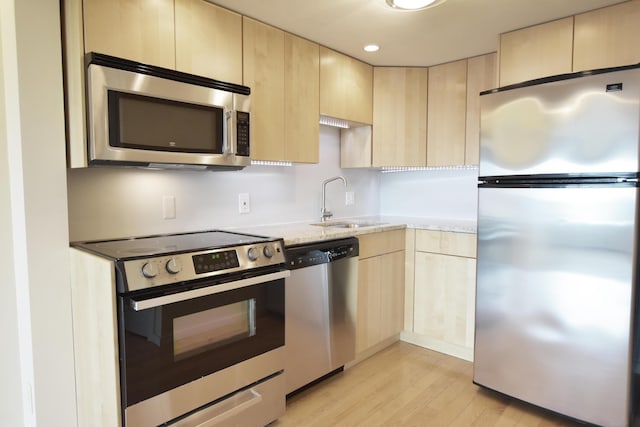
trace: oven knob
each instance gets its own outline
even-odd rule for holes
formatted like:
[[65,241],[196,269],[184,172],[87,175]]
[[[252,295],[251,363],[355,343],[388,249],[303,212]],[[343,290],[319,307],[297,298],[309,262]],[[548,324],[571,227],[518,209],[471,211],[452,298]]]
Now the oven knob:
[[252,261],[256,261],[258,258],[258,252],[256,248],[252,247],[253,248],[248,249],[247,255],[249,260]]
[[263,255],[264,253],[265,257],[270,258],[273,256],[273,251],[271,247],[269,246],[265,246],[263,250]]
[[182,266],[179,260],[175,258],[171,258],[166,264],[165,266],[167,271],[171,274],[176,274],[178,273],[182,270]]
[[143,276],[147,278],[152,278],[158,275],[158,269],[156,264],[152,262],[146,262],[142,267],[142,272]]

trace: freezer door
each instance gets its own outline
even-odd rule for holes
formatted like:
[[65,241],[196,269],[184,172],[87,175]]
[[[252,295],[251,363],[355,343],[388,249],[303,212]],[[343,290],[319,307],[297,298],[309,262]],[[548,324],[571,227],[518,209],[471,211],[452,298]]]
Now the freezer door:
[[632,302],[635,273],[636,209],[638,188],[600,187],[548,188],[479,188],[479,205],[475,352],[474,357],[474,382],[486,387],[568,416],[600,425],[611,426],[626,426],[629,406],[630,338],[632,319]]
[[481,96],[481,135],[479,176],[488,176],[556,174],[605,174],[617,172],[638,172],[638,135],[640,115],[640,68],[627,70],[557,81],[498,92]]

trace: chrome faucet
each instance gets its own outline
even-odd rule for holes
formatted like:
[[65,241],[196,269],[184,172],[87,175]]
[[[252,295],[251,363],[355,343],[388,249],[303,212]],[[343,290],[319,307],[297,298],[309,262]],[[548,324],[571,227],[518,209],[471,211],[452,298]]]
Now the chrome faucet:
[[338,180],[342,180],[345,187],[347,187],[347,183],[346,179],[342,176],[335,176],[337,177],[330,178],[324,181],[323,180],[322,199],[322,211],[321,222],[325,222],[329,217],[330,219],[334,214],[326,209],[326,185],[330,182]]

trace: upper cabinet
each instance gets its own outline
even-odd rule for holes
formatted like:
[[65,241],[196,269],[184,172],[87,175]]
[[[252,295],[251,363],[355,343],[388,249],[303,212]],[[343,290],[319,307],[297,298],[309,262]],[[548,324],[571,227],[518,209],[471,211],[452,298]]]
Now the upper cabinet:
[[373,110],[373,166],[426,166],[427,132],[427,112],[428,68],[392,67],[374,67]]
[[635,0],[580,14],[575,16],[575,25],[573,59],[573,71],[579,71],[640,63],[640,0]]
[[506,33],[500,35],[499,50],[500,58],[499,77],[501,86],[517,83],[533,79],[557,74],[568,73],[572,71],[573,31],[573,16],[558,20]]
[[236,84],[242,84],[242,17],[238,14],[202,0],[175,0],[175,58],[177,70]]
[[97,52],[157,66],[168,68],[238,84],[242,84],[242,21],[240,15],[202,0],[141,0],[133,2],[124,0],[105,1],[99,0],[83,0],[84,26],[84,52]]
[[485,55],[469,58],[467,62],[467,86],[466,109],[466,130],[465,153],[464,161],[465,165],[479,165],[479,159],[480,119],[480,92],[494,88],[498,85],[497,78],[497,53],[492,53]]
[[244,85],[252,88],[252,158],[257,160],[307,162],[318,162],[319,152],[319,46],[313,43],[244,16],[243,34]]
[[373,67],[358,60],[324,47],[320,47],[320,114],[363,124],[371,124],[373,120]]
[[142,0],[138,1],[118,0],[107,1],[99,0],[83,0],[85,52],[97,52],[172,69],[175,68],[174,0]]
[[463,165],[465,154],[465,141],[467,81],[467,59],[430,67],[429,69],[428,118],[427,141],[427,166],[442,166]]

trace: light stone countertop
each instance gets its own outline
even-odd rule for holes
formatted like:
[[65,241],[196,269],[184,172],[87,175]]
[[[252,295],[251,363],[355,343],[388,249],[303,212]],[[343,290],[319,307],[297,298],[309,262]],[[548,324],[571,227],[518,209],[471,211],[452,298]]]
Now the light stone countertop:
[[283,238],[286,245],[293,245],[325,240],[337,239],[365,234],[408,228],[441,231],[467,233],[476,233],[476,221],[466,220],[432,219],[427,218],[405,217],[375,216],[371,217],[343,218],[334,218],[327,222],[375,222],[375,225],[352,228],[331,227],[311,225],[320,221],[301,222],[249,227],[235,230],[246,233],[272,237]]

